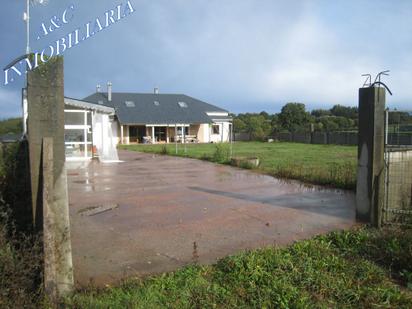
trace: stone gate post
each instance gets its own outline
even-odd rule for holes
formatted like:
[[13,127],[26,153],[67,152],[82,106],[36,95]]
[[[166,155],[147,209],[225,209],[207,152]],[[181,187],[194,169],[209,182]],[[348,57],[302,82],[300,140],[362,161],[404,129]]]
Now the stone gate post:
[[45,269],[45,288],[48,295],[52,297],[60,297],[68,294],[73,288],[73,276],[71,246],[66,170],[65,166],[64,107],[64,86],[63,57],[50,58],[48,63],[42,65],[28,73],[27,80],[28,115],[28,134],[33,217],[33,223],[36,229],[43,230]]
[[356,196],[356,216],[358,220],[369,223],[379,227],[381,222],[381,216],[384,197],[384,148],[385,122],[384,117],[385,111],[386,89],[379,87],[359,88],[359,129],[358,152],[358,166]]

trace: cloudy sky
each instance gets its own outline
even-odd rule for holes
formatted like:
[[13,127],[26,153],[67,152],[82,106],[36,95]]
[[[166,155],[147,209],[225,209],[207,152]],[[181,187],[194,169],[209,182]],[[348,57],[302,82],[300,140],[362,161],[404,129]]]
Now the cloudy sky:
[[[376,74],[380,70],[391,69],[391,76],[384,79],[395,95],[387,100],[390,106],[412,110],[412,1],[408,0],[340,0],[283,1],[269,0],[130,0],[135,9],[134,13],[65,52],[65,95],[76,98],[82,98],[94,92],[96,85],[112,81],[114,92],[151,92],[156,85],[164,93],[184,93],[228,109],[233,112],[278,112],[286,102],[303,102],[309,109],[321,107],[328,108],[335,104],[357,105],[357,89],[363,84],[362,73]],[[39,51],[78,28],[84,33],[85,24],[98,18],[104,21],[104,13],[126,0],[95,0],[91,1],[71,0],[48,0],[48,4],[32,6],[31,27],[32,50]],[[10,62],[25,52],[25,25],[21,18],[25,8],[25,0],[3,0],[0,15],[0,67],[4,68]],[[10,85],[4,86],[4,74],[1,70],[0,99],[0,119],[20,114],[20,100],[24,79],[19,77]],[[47,23],[53,15],[61,15],[70,4],[75,4],[74,20],[37,41],[42,22]]]

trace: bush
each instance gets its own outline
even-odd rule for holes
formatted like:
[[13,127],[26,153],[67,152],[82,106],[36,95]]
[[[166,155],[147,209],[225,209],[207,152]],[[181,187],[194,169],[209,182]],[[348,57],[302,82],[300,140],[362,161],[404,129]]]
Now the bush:
[[41,279],[42,267],[42,247],[39,237],[29,237],[23,234],[17,234],[13,228],[11,223],[7,223],[8,219],[8,213],[3,211],[1,215],[0,224],[0,308],[31,308],[36,307],[40,304],[42,297]]
[[230,148],[227,144],[221,143],[215,145],[215,149],[212,158],[213,161],[219,163],[228,163],[230,159]]
[[3,148],[0,158],[0,308],[31,308],[39,306],[42,298],[42,251],[41,238],[38,236],[27,236],[33,235],[33,231],[28,229],[31,221],[31,215],[23,212],[23,209],[27,210],[31,208],[30,199],[30,190],[27,190],[27,179],[28,171],[24,169],[27,158],[27,149],[25,143],[16,143]]
[[168,149],[166,145],[162,145],[160,152],[160,154],[164,155],[168,155],[169,153]]
[[10,210],[10,216],[9,220],[13,223],[19,232],[32,232],[31,193],[30,172],[29,167],[28,144],[27,142],[20,142],[5,146],[3,155],[0,160],[4,162],[0,164],[0,198]]

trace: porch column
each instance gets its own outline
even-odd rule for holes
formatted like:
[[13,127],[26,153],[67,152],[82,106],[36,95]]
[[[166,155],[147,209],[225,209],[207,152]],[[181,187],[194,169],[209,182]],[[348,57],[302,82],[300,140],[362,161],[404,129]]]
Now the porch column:
[[175,150],[176,154],[178,154],[178,150],[177,139],[178,132],[177,130],[177,126],[175,123],[175,135],[174,139],[175,145]]
[[155,144],[156,143],[155,138],[155,128],[156,127],[152,126],[152,143]]
[[120,125],[120,144],[123,144],[124,138],[124,132],[123,125]]
[[223,144],[224,140],[224,123],[222,123],[219,125],[221,132],[221,141]]
[[166,129],[166,142],[168,145],[169,141],[169,126],[167,126]]
[[182,143],[185,143],[185,128],[186,127],[182,126]]

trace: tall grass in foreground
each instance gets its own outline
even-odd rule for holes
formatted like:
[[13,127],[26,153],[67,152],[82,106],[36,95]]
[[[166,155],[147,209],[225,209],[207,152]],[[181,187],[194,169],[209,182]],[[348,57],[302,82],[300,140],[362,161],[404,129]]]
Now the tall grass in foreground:
[[[353,146],[323,145],[289,143],[236,142],[233,146],[233,157],[258,157],[261,163],[259,167],[254,170],[277,177],[300,180],[308,183],[324,185],[345,189],[355,189],[356,183],[357,148]],[[230,164],[230,144],[190,144],[185,146],[179,144],[177,153],[176,155],[175,145],[140,145],[120,146],[121,149],[160,154],[195,158],[223,164]]]
[[43,301],[43,293],[41,288],[42,260],[42,247],[39,237],[29,237],[15,232],[14,228],[10,224],[7,219],[8,215],[4,212],[0,212],[0,304],[0,308],[31,308],[38,307]]
[[21,159],[19,152],[23,149],[21,144],[17,143],[4,148],[0,155],[0,308],[32,308],[40,306],[43,302],[43,295],[41,287],[42,275],[42,248],[40,236],[27,236],[31,233],[25,233],[20,230],[21,226],[16,225],[16,216],[20,216],[20,223],[26,222],[23,218],[23,213],[18,211],[17,204],[25,204],[30,208],[31,204],[26,204],[28,193],[23,190],[22,177],[17,167],[19,166],[17,160]]
[[412,302],[412,264],[412,230],[378,230],[363,228],[355,231],[333,233],[298,242],[286,248],[269,247],[242,253],[222,259],[212,266],[190,266],[172,273],[155,276],[141,280],[132,280],[118,287],[107,288],[103,290],[89,290],[80,292],[67,301],[67,306],[74,308],[412,308]]

